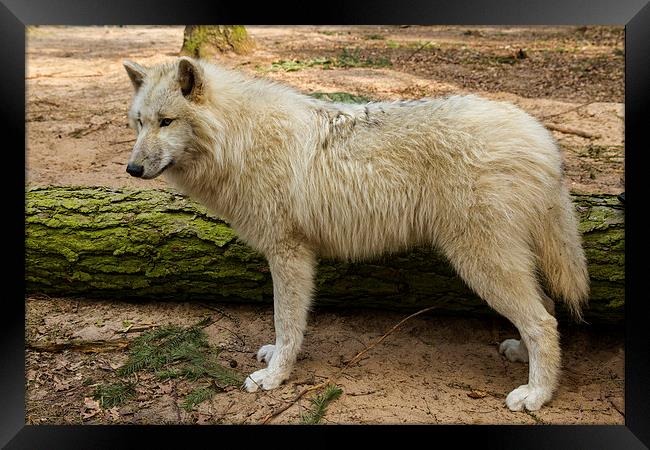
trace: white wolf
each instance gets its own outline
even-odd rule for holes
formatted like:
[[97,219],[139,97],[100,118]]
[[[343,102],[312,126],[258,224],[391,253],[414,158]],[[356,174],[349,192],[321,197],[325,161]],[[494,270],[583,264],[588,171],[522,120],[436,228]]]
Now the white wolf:
[[563,181],[560,152],[551,134],[540,123],[515,106],[471,96],[351,105],[320,101],[274,82],[254,78],[192,58],[181,58],[173,62],[148,68],[125,60],[125,66],[136,91],[128,117],[138,135],[126,170],[132,175],[149,179],[164,173],[170,183],[229,222],[243,240],[267,257],[272,274],[274,297],[275,344],[262,346],[257,355],[269,365],[246,377],[246,390],[274,389],[288,378],[302,343],[314,285],[315,265],[319,256],[358,260],[419,245],[433,246],[446,255],[457,272],[475,292],[519,329],[521,340],[507,339],[499,348],[510,360],[530,361],[528,383],[513,390],[505,400],[510,410],[537,410],[550,399],[559,381],[560,347],[552,300],[543,292],[538,276],[544,279],[551,296],[562,298],[578,319],[589,292],[588,275],[574,209]]

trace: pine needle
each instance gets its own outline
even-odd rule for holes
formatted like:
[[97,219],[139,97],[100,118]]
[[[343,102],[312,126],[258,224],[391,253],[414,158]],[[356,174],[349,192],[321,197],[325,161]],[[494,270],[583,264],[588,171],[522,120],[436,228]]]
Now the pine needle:
[[219,351],[211,348],[207,340],[207,336],[203,328],[214,322],[208,317],[191,326],[186,328],[173,325],[156,328],[148,331],[133,340],[129,348],[128,360],[117,371],[117,375],[124,377],[140,371],[146,371],[154,373],[157,378],[162,380],[182,378],[192,381],[207,379],[212,383],[212,387],[196,389],[189,394],[183,403],[183,407],[189,409],[210,398],[218,391],[228,386],[240,386],[243,382],[243,376],[239,373],[218,363],[217,358]]
[[118,382],[114,384],[100,385],[96,387],[93,395],[93,399],[99,401],[100,406],[103,408],[111,408],[121,404],[128,399],[135,397],[135,383]]
[[186,397],[182,405],[185,410],[190,411],[197,405],[209,399],[217,393],[217,390],[211,387],[201,387],[194,390],[189,394]]
[[325,414],[329,404],[339,398],[343,391],[338,386],[331,384],[325,387],[322,393],[309,400],[312,402],[312,409],[303,415],[301,423],[306,424],[318,424]]
[[142,370],[157,371],[165,365],[179,361],[185,361],[201,364],[206,358],[206,350],[210,348],[205,333],[202,328],[209,323],[209,317],[190,327],[183,329],[177,326],[167,326],[154,329],[134,339],[130,347],[129,358],[125,364],[118,369],[118,375],[123,376],[129,375]]

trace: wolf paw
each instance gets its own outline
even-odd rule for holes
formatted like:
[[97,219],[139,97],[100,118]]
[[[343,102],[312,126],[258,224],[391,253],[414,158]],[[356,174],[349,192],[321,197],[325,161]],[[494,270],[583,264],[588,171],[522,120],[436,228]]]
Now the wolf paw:
[[272,357],[275,350],[275,345],[269,344],[270,345],[265,345],[260,348],[257,354],[257,360],[260,362],[265,361],[263,362],[269,363]]
[[244,389],[249,392],[254,392],[261,388],[264,390],[270,390],[278,387],[283,382],[285,378],[281,373],[273,372],[267,368],[256,371],[249,375],[244,382]]
[[499,349],[499,353],[504,355],[509,360],[513,362],[523,362],[525,363],[529,361],[528,351],[525,346],[520,340],[512,339],[507,339],[500,344]]
[[550,400],[551,395],[549,394],[548,390],[541,388],[533,388],[528,385],[522,385],[509,393],[506,399],[506,404],[511,411],[522,411],[524,408],[529,411],[539,410],[543,404]]

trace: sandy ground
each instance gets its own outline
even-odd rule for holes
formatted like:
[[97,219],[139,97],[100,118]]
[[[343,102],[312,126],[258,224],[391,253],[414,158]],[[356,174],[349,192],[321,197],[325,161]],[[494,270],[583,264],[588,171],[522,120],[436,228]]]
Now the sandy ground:
[[[249,56],[223,55],[219,63],[288,83],[305,92],[349,92],[376,100],[412,98],[470,92],[513,102],[552,127],[565,127],[565,132],[553,131],[565,154],[567,181],[574,192],[623,192],[623,31],[617,28],[535,27],[522,28],[412,27],[305,27],[248,27],[258,48]],[[623,332],[562,324],[564,372],[554,401],[536,413],[511,413],[503,404],[508,391],[526,382],[527,365],[507,361],[496,352],[499,341],[516,335],[516,329],[500,318],[475,319],[438,317],[432,314],[412,319],[337,380],[344,393],[329,409],[323,423],[624,423]],[[127,57],[147,66],[176,57],[182,41],[182,27],[40,27],[28,29],[27,64],[27,185],[91,185],[165,187],[164,180],[133,180],[124,171],[135,133],[127,127],[126,114],[132,89],[120,62]],[[313,313],[302,354],[291,379],[277,391],[249,394],[233,389],[219,394],[188,412],[179,407],[179,399],[192,387],[186,382],[160,382],[140,376],[137,398],[120,407],[102,411],[91,401],[92,386],[109,379],[126,357],[124,351],[97,353],[27,351],[27,423],[255,423],[302,389],[334,374],[343,364],[402,319],[401,313],[319,308]],[[138,334],[122,332],[124,320],[148,326],[192,323],[205,314],[213,314],[218,321],[206,329],[212,345],[224,348],[220,357],[245,374],[263,367],[252,357],[259,346],[273,341],[272,307],[218,305],[226,315],[198,303],[134,303],[31,297],[27,299],[27,336],[29,343],[73,339],[122,339]],[[318,66],[295,71],[270,70],[273,62],[338,56],[345,49],[359,49],[359,59],[390,60],[391,66],[324,69]],[[273,423],[297,423],[309,402],[305,398],[278,417]]]

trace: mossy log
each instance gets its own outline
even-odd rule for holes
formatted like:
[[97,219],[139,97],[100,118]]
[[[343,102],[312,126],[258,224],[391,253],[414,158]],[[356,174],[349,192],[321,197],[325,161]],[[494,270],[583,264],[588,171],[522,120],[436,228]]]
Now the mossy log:
[[[201,206],[169,190],[140,190],[97,187],[48,187],[29,189],[26,194],[26,285],[28,293],[103,298],[194,299],[227,301],[272,302],[272,283],[266,260],[239,240],[227,224],[213,217]],[[317,277],[316,304],[400,309],[407,311],[437,304],[441,313],[485,313],[491,311],[454,273],[444,257],[429,249],[419,248],[408,253],[389,256],[366,264],[321,260]],[[573,199],[580,216],[580,224],[589,265],[592,294],[585,317],[588,322],[619,323],[623,320],[624,298],[624,210],[616,196],[602,195],[593,196],[575,195]],[[567,313],[560,306],[559,315],[563,321]]]
[[185,27],[181,54],[199,58],[204,58],[212,56],[217,53],[224,53],[229,51],[233,51],[238,54],[245,54],[251,51],[254,47],[254,42],[247,32],[244,26],[240,25],[189,25]]

